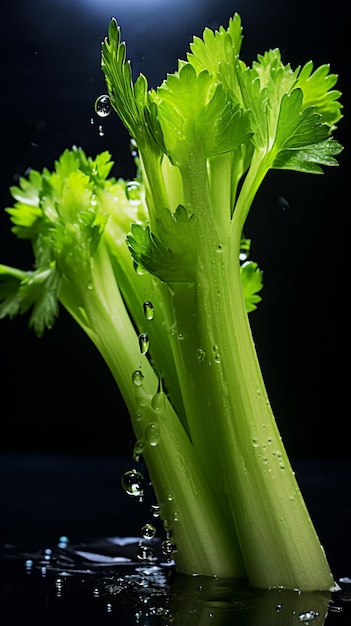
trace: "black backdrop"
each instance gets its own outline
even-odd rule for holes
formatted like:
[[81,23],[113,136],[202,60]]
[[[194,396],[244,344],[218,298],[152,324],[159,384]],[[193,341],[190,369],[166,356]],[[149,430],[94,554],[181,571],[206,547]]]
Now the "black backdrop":
[[[100,46],[112,16],[118,18],[135,73],[143,72],[153,87],[176,68],[177,58],[184,58],[193,34],[200,35],[205,26],[225,25],[235,10],[241,14],[244,29],[243,58],[248,62],[268,48],[280,47],[284,61],[295,67],[313,58],[316,66],[328,62],[340,76],[338,87],[343,91],[344,117],[335,136],[345,147],[338,168],[330,168],[322,177],[288,172],[271,172],[257,197],[245,233],[253,239],[252,254],[264,271],[263,302],[251,318],[258,351],[271,400],[288,452],[297,457],[349,457],[347,436],[349,384],[348,244],[347,237],[349,194],[346,186],[349,173],[349,61],[345,36],[346,4],[336,0],[327,8],[317,0],[253,1],[206,0],[154,2],[143,0],[14,0],[3,9],[0,27],[1,82],[0,117],[1,132],[0,221],[0,262],[30,268],[31,256],[28,247],[11,236],[8,217],[2,210],[11,203],[8,188],[29,168],[50,167],[66,146],[80,145],[92,156],[105,149],[111,150],[116,164],[114,174],[129,177],[135,172],[129,152],[129,136],[114,114],[103,120],[103,137],[99,133],[100,120],[94,115],[93,102],[105,89],[100,66]],[[107,454],[127,449],[133,438],[127,415],[117,388],[95,348],[62,310],[55,327],[38,340],[27,328],[27,318],[0,321],[1,358],[0,371],[1,451],[89,452]]]

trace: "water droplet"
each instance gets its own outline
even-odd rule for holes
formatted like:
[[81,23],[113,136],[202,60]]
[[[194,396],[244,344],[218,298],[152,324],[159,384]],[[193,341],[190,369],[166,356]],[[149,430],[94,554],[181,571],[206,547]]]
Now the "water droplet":
[[301,613],[299,616],[300,621],[307,623],[308,622],[315,619],[319,616],[319,613],[313,610],[311,610],[304,613]]
[[277,604],[276,607],[276,611],[279,612],[280,612],[281,608],[282,610],[282,606],[281,604]]
[[259,445],[258,439],[255,437],[253,437],[252,440],[252,444],[255,448],[256,447]]
[[130,151],[133,158],[136,158],[138,155],[138,151],[137,144],[134,138],[133,137],[130,141]]
[[144,477],[142,473],[134,469],[124,472],[121,483],[124,490],[127,494],[132,496],[139,497],[143,496],[144,491],[143,487],[144,481]]
[[140,370],[137,370],[133,372],[132,376],[132,380],[135,386],[140,386],[143,384],[144,376]]
[[158,425],[156,423],[152,423],[146,428],[145,435],[147,441],[151,446],[155,446],[158,444],[160,436]]
[[100,597],[100,593],[99,588],[95,587],[93,590],[93,594],[94,598],[98,598]]
[[63,536],[60,537],[58,541],[58,547],[61,548],[65,548],[67,547],[69,543],[69,539],[68,537],[63,535]]
[[156,528],[152,525],[148,523],[141,528],[141,532],[144,539],[151,539],[155,537],[156,532]]
[[141,354],[145,355],[148,352],[150,343],[147,333],[144,332],[139,335],[139,346]]
[[154,555],[154,551],[153,550],[150,546],[140,545],[138,548],[137,553],[136,555],[139,560],[152,560]]
[[129,201],[133,206],[138,206],[141,202],[140,194],[141,192],[141,186],[139,182],[134,180],[127,182],[126,187],[126,195]]
[[105,95],[100,95],[96,100],[94,104],[94,108],[96,113],[101,117],[106,117],[110,114],[112,109],[110,99],[108,95],[104,94]]
[[206,351],[201,348],[198,348],[197,351],[197,360],[199,363],[203,363],[205,360],[206,353],[204,352]]
[[161,550],[163,554],[167,556],[171,556],[174,551],[176,551],[176,547],[174,543],[173,543],[168,539],[167,539],[163,541],[161,545]]
[[98,128],[98,133],[100,137],[103,137],[104,135],[104,130],[102,125],[99,125]]
[[135,444],[133,448],[133,456],[132,454],[133,459],[135,462],[139,462],[140,460],[140,456],[141,456],[143,452],[144,444],[143,440],[139,439]]
[[108,603],[107,602],[106,607],[107,612],[112,612],[113,608],[112,604],[110,603]]
[[145,317],[148,321],[151,321],[153,319],[154,315],[154,309],[152,304],[150,301],[146,300],[143,304],[143,309]]
[[150,510],[154,518],[159,518],[160,514],[160,506],[157,504],[152,504]]
[[163,390],[162,380],[161,378],[161,374],[159,374],[158,386],[156,394],[153,397],[151,401],[151,405],[154,410],[158,412],[163,411],[166,405],[166,396]]

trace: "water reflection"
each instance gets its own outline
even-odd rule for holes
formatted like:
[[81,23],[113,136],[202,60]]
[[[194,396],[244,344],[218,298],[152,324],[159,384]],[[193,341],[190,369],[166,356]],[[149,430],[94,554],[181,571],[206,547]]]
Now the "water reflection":
[[[109,613],[114,615],[116,624],[130,626],[307,626],[345,626],[350,623],[351,579],[340,579],[341,590],[337,593],[288,591],[284,589],[260,590],[248,587],[245,581],[197,576],[188,576],[175,573],[173,563],[167,560],[162,551],[162,540],[156,537],[125,537],[104,539],[74,545],[60,540],[52,547],[45,546],[29,550],[8,546],[0,554],[0,582],[1,604],[5,622],[13,625],[33,622],[50,626],[71,623],[71,619],[77,617],[84,626],[107,623]],[[146,549],[144,559],[140,559],[141,548],[146,546],[153,555],[150,559]]]

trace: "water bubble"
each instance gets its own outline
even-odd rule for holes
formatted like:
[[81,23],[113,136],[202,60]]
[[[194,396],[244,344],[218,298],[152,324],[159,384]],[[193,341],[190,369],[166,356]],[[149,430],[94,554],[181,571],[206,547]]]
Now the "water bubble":
[[132,380],[135,386],[141,386],[143,383],[144,377],[143,373],[139,370],[135,370],[132,375]]
[[106,117],[110,114],[112,109],[110,99],[108,95],[104,94],[105,95],[100,95],[96,100],[94,104],[94,108],[96,113],[101,117]]
[[152,548],[150,546],[146,546],[142,544],[138,548],[137,553],[136,555],[139,560],[152,560],[154,556],[154,552]]
[[141,192],[141,186],[139,182],[134,180],[127,182],[126,187],[126,195],[129,201],[133,206],[138,206],[141,202],[140,194]]
[[155,527],[152,525],[148,523],[141,528],[141,532],[144,539],[151,539],[155,537],[156,531]]
[[151,446],[155,446],[158,444],[160,436],[158,425],[156,423],[152,423],[146,428],[145,435],[147,441]]
[[147,333],[144,332],[139,335],[139,346],[141,354],[145,355],[148,352],[150,343]]
[[148,321],[151,321],[153,319],[154,315],[154,310],[153,305],[150,301],[146,300],[143,304],[143,310],[145,317]]
[[144,482],[144,477],[142,473],[134,469],[133,469],[124,473],[121,481],[124,491],[129,495],[136,497],[142,497],[144,492],[143,486]]

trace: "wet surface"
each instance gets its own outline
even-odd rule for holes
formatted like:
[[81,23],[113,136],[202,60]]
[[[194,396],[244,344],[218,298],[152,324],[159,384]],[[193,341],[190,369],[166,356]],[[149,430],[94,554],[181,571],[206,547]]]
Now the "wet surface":
[[351,475],[349,462],[345,460],[325,462],[307,461],[294,462],[294,467],[308,506],[341,590],[335,594],[299,594],[282,590],[263,591],[251,589],[242,581],[183,576],[175,573],[173,563],[162,545],[166,537],[157,514],[157,506],[146,479],[143,501],[124,492],[121,482],[124,473],[135,467],[147,476],[142,461],[135,464],[130,457],[119,457],[9,454],[0,456],[0,606],[0,626],[17,626],[31,624],[54,626],[76,624],[89,625],[119,624],[128,626],[179,625],[262,626],[294,626],[301,623],[316,626],[345,626],[351,624],[351,567],[349,530],[351,526],[350,487]]
[[142,541],[137,537],[113,537],[72,545],[67,537],[62,536],[50,547],[37,546],[32,549],[10,545],[2,547],[0,565],[1,624],[9,626],[23,624],[82,624],[87,625],[111,623],[151,626],[158,624],[163,626],[183,624],[200,625],[207,624],[252,626],[268,623],[272,626],[302,624],[346,626],[351,621],[351,579],[345,578],[340,581],[341,590],[333,595],[320,592],[303,594],[282,589],[266,591],[251,589],[242,581],[197,576],[193,577],[176,574],[173,562],[165,560],[162,550],[162,539],[155,537],[146,542],[150,548],[149,556],[144,559],[137,557]]

